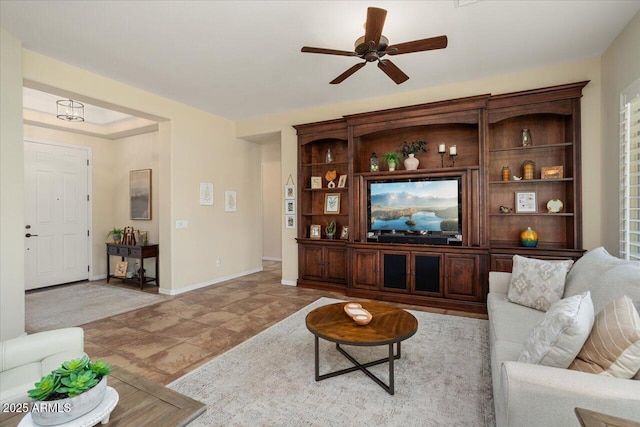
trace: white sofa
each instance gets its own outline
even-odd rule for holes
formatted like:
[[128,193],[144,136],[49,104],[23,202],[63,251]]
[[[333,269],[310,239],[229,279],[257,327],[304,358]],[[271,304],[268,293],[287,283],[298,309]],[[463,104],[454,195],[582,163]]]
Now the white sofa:
[[27,402],[31,401],[27,393],[43,377],[59,367],[63,362],[84,356],[84,332],[82,328],[74,327],[36,333],[22,336],[0,342],[0,403]]
[[[530,331],[544,316],[544,312],[510,302],[507,297],[511,273],[490,272],[489,284],[490,290],[487,301],[490,329],[490,352],[496,421],[497,426],[579,426],[573,408],[579,407],[635,421],[640,422],[640,372],[632,379],[623,379],[571,370],[524,363],[517,361]],[[635,307],[640,311],[640,263],[621,260],[610,255],[601,247],[589,252],[575,263],[568,274],[565,283],[564,298],[590,290],[595,314],[615,298],[626,295],[632,299]]]

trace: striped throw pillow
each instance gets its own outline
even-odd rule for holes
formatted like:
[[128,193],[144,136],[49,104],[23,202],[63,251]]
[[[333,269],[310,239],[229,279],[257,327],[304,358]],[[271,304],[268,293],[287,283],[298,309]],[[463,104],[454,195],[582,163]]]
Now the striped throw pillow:
[[597,314],[592,331],[580,352],[571,364],[569,369],[627,379],[634,377],[640,371],[640,317],[631,299],[627,295],[612,301]]

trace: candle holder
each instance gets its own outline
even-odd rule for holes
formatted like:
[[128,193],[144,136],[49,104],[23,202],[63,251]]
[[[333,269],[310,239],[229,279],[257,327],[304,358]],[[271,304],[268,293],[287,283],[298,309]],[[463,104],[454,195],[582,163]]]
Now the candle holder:
[[456,145],[454,145],[449,148],[449,157],[452,163],[452,167],[455,167],[455,158],[458,154]]
[[445,153],[446,153],[446,148],[445,144],[439,144],[438,147],[438,153],[441,157],[441,168],[445,167],[444,166],[444,161],[443,161]]

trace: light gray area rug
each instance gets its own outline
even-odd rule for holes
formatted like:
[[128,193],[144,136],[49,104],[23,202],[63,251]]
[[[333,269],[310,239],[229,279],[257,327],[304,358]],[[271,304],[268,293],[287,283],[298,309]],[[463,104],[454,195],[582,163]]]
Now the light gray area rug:
[[[314,338],[305,325],[305,316],[313,308],[340,300],[322,298],[170,384],[171,388],[206,404],[207,411],[193,422],[193,426],[302,426],[490,426],[495,425],[488,353],[488,322],[482,320],[411,311],[418,320],[418,333],[402,343],[402,358],[395,361],[395,395],[391,396],[363,373],[358,371],[318,382],[314,381]],[[335,344],[320,339],[320,374],[352,366],[348,360],[336,351]],[[388,356],[388,347],[345,347],[358,361],[364,362]],[[369,369],[384,381],[388,381],[388,366],[384,364]]]
[[84,282],[78,284],[56,287],[38,292],[26,293],[26,330],[30,333],[79,325],[154,304],[166,300],[166,296],[146,293],[136,290],[123,289],[105,284],[96,284]]

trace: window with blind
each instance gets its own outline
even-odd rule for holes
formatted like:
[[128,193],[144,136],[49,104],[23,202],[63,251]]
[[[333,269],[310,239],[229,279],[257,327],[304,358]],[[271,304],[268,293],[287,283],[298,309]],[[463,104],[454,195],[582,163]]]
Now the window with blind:
[[630,260],[640,260],[640,78],[621,93],[620,130],[620,257]]

